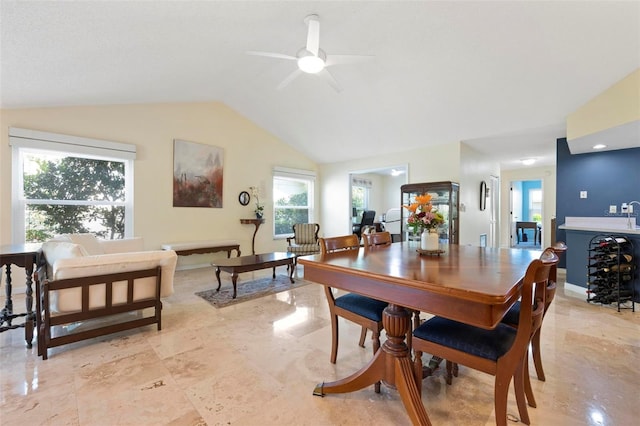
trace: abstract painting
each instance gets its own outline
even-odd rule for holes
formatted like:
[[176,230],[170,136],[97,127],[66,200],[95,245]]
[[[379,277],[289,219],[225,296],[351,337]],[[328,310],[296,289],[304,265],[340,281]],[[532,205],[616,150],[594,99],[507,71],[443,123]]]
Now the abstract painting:
[[209,145],[174,139],[174,166],[173,189],[173,207],[199,207],[222,208],[223,192],[223,152],[221,148]]

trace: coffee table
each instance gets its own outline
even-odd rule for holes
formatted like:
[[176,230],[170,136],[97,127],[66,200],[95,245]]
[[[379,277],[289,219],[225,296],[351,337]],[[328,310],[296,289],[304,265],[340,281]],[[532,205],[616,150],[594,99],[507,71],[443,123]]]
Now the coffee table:
[[271,253],[266,253],[215,260],[212,264],[216,269],[216,276],[218,283],[217,291],[219,291],[221,286],[220,274],[221,270],[232,274],[233,292],[233,297],[235,300],[237,293],[237,279],[239,273],[260,270],[260,269],[273,268],[273,279],[275,279],[275,268],[278,266],[288,265],[290,283],[294,283],[293,275],[294,271],[294,265],[295,255],[287,252],[275,252]]

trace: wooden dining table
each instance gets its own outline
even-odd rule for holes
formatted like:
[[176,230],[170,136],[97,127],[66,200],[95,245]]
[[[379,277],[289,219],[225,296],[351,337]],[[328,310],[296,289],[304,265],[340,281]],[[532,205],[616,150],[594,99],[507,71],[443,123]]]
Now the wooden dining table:
[[400,242],[381,249],[352,251],[300,257],[298,262],[304,266],[305,280],[389,302],[383,314],[383,323],[387,338],[370,362],[348,377],[329,383],[319,383],[314,390],[314,395],[353,392],[364,388],[381,380],[397,389],[411,421],[417,425],[431,425],[421,397],[421,378],[414,373],[411,357],[404,338],[412,323],[407,308],[440,316],[488,329],[494,328],[519,296],[522,279],[530,262],[540,256],[540,251],[513,249],[500,249],[453,245],[447,246],[445,253],[438,256],[419,254],[414,242]]

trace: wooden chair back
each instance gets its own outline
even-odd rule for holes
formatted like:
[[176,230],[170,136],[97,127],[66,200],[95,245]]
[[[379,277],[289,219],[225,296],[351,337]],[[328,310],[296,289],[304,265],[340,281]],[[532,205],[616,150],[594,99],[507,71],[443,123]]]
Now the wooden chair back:
[[392,239],[390,232],[384,231],[386,232],[379,232],[367,234],[363,234],[363,241],[365,249],[366,250],[379,247],[385,247],[391,245]]
[[359,250],[360,246],[359,239],[354,233],[350,235],[345,235],[336,237],[320,238],[320,243],[321,253],[324,254],[338,251],[349,250]]

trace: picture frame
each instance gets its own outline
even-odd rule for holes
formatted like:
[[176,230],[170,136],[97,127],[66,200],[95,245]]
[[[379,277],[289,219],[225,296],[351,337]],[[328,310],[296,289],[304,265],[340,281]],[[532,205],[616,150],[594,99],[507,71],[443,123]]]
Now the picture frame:
[[173,207],[195,207],[222,208],[223,194],[223,149],[215,146],[182,140],[174,139],[173,200]]

